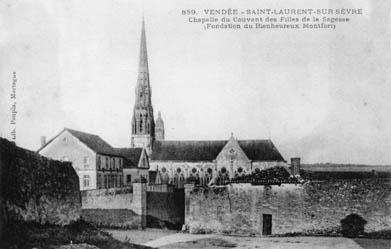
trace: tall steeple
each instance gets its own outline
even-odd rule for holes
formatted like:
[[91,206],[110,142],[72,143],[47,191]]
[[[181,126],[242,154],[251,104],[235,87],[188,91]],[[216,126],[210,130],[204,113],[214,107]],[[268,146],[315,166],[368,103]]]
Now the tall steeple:
[[142,23],[141,38],[140,45],[139,66],[137,83],[135,95],[135,103],[133,111],[132,126],[131,147],[142,147],[146,149],[148,154],[150,154],[152,149],[152,145],[155,138],[155,127],[152,103],[151,98],[151,91],[149,75],[148,61],[146,41],[144,18],[143,17]]

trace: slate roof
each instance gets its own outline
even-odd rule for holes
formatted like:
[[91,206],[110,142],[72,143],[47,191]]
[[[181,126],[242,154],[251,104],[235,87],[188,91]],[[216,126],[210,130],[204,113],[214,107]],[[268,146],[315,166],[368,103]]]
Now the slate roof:
[[153,145],[152,150],[151,160],[159,160],[163,161],[167,160],[172,161],[213,161],[217,156],[227,142],[228,141],[155,141]]
[[70,133],[77,138],[91,149],[96,152],[101,154],[116,155],[118,155],[117,154],[109,144],[97,135],[92,134],[75,130],[67,128],[64,129],[70,132]]
[[[162,161],[187,161],[191,162],[200,161],[214,161],[228,141],[224,140],[217,140],[215,141],[155,141],[153,145],[151,160]],[[284,160],[280,153],[274,145],[271,140],[237,140],[240,146],[250,160],[255,161],[284,161]]]
[[101,154],[112,155],[117,155],[115,151],[113,149],[110,144],[109,144],[97,135],[89,133],[79,131],[67,128],[64,128],[61,132],[51,139],[43,146],[36,152],[38,152],[42,150],[44,148],[64,132],[67,131],[69,132],[75,137],[83,143],[92,150],[96,152]]
[[142,148],[114,148],[114,150],[116,153],[124,158],[124,163],[123,168],[136,168],[138,165],[140,158],[142,154]]
[[67,128],[66,128],[50,140],[42,147],[37,151],[39,152],[65,131],[69,132],[75,137],[83,143],[92,150],[100,154],[115,156],[119,156],[124,158],[124,168],[132,168],[137,167],[140,158],[142,154],[142,148],[114,148],[103,139],[97,135],[85,132],[75,130]]

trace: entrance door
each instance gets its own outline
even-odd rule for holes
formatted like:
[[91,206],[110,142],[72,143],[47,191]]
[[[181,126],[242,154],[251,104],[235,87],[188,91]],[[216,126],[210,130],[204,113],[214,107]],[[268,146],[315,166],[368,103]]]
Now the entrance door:
[[272,229],[272,215],[270,214],[263,214],[263,229],[262,234],[265,235],[271,235]]

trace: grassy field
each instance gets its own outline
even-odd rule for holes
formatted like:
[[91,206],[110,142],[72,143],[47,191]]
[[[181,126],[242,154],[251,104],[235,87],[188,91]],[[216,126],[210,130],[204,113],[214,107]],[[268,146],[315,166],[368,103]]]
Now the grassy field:
[[32,248],[43,249],[56,248],[62,245],[76,244],[80,244],[84,243],[96,246],[102,249],[147,249],[148,247],[131,243],[125,240],[121,241],[113,238],[109,233],[99,229],[83,221],[80,221],[64,227],[52,225],[43,225],[35,223],[28,223],[10,222],[4,226],[4,234],[3,234],[0,248],[8,249],[7,248],[17,249]]

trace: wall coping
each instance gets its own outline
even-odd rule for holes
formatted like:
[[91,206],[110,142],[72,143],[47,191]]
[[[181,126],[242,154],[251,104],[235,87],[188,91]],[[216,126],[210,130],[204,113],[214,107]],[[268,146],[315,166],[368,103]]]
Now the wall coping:
[[80,191],[82,196],[91,195],[112,195],[128,193],[133,193],[133,187],[131,186],[125,186],[127,187],[115,188],[100,189],[86,190]]

